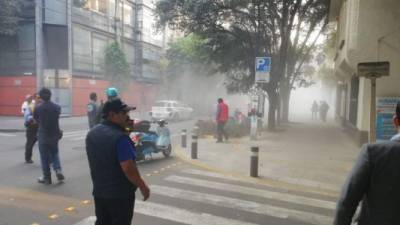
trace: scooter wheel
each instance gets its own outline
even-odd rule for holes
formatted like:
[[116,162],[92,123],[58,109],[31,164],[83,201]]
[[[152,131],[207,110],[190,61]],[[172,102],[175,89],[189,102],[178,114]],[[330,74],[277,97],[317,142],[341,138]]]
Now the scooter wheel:
[[165,157],[169,157],[172,151],[172,147],[170,143],[168,146],[168,148],[164,149],[162,152]]

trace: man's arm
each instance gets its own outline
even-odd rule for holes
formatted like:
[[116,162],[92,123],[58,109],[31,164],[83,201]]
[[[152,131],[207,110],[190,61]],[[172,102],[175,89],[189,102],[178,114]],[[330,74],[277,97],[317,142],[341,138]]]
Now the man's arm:
[[150,194],[150,191],[148,187],[141,177],[138,169],[135,162],[135,157],[136,159],[134,145],[130,139],[128,135],[122,137],[118,140],[117,145],[118,159],[120,163],[120,165],[125,175],[131,183],[135,184],[140,190],[143,196],[144,201],[148,199]]
[[140,190],[143,196],[143,201],[145,201],[149,198],[150,194],[150,190],[147,185],[141,177],[136,165],[136,163],[132,160],[125,160],[127,161],[120,162],[121,167],[126,176],[129,180],[131,182],[137,186]]
[[353,216],[359,203],[367,191],[370,180],[371,168],[368,152],[368,146],[366,143],[362,148],[360,154],[354,167],[353,168],[342,189],[342,192],[338,202],[334,221],[334,225],[350,225],[352,221]]

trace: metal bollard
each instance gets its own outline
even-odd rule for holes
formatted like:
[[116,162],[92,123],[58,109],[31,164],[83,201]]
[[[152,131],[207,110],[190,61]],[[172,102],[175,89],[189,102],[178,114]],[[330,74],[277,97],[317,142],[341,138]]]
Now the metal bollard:
[[181,144],[182,148],[186,148],[187,146],[187,131],[186,129],[182,129],[181,138]]
[[192,137],[191,153],[191,158],[193,159],[197,159],[197,149],[198,145],[197,144],[197,140],[198,138],[196,134],[193,134]]
[[251,147],[251,153],[250,168],[250,176],[253,177],[258,177],[258,165],[259,151],[259,147]]

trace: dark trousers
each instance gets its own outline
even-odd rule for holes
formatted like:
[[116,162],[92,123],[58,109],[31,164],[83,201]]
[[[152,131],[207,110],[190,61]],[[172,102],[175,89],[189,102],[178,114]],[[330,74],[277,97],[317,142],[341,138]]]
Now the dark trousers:
[[97,219],[94,225],[131,225],[134,210],[135,198],[121,199],[114,199],[98,198],[94,197],[95,207],[95,212]]
[[38,126],[36,125],[28,125],[26,131],[26,135],[25,154],[25,160],[28,161],[32,159],[32,153],[35,142],[36,144],[37,138],[37,134]]
[[226,123],[227,122],[217,122],[217,140],[220,142],[222,142],[223,138],[224,135],[226,141],[227,139],[228,141],[228,135],[224,128]]

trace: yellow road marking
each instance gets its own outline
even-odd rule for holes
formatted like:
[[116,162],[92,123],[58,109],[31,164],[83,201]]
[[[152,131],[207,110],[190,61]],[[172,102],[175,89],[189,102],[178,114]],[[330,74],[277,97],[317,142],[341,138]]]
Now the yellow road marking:
[[73,206],[66,208],[65,209],[66,212],[71,212],[75,211],[75,207],[71,207]]
[[159,173],[159,171],[155,171],[152,173],[157,174]]
[[33,224],[29,224],[32,225],[41,225],[38,223],[31,223]]
[[147,178],[148,177],[152,176],[152,174],[146,174]]
[[161,168],[161,171],[165,171],[165,168]]
[[59,216],[58,214],[52,214],[48,216],[49,219],[54,220],[60,217]]
[[87,205],[91,203],[91,201],[89,200],[84,200],[80,203]]
[[168,169],[169,169],[172,167],[170,166],[165,167]]

